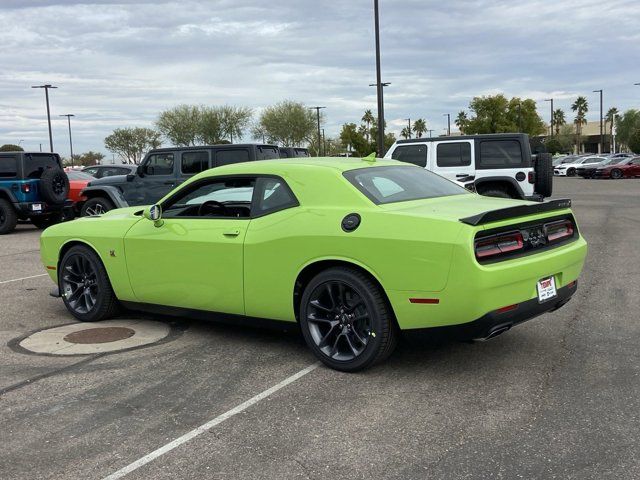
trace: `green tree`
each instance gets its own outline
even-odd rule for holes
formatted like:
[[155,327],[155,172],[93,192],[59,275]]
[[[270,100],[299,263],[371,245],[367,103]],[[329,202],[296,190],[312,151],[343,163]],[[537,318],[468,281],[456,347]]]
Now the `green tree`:
[[343,125],[342,129],[339,136],[342,147],[347,151],[352,152],[357,156],[365,156],[371,153],[371,144],[366,139],[364,134],[355,123],[349,123]]
[[569,153],[573,150],[574,134],[573,126],[565,124],[557,128],[556,133],[553,137],[547,137],[545,143],[548,152],[553,154],[560,153]]
[[605,130],[606,128],[606,124],[609,123],[610,129],[610,135],[612,138],[613,134],[613,130],[614,124],[617,119],[619,112],[617,108],[615,107],[611,107],[607,112],[605,116]]
[[582,131],[583,125],[587,124],[586,115],[588,111],[588,102],[584,96],[579,96],[572,105],[571,108],[576,114],[576,116],[574,119],[574,123],[576,127],[576,143],[577,151],[580,152],[582,151]]
[[[98,152],[89,151],[81,154],[73,154],[73,166],[90,166],[100,164],[103,159],[104,159],[105,155]],[[70,166],[71,162],[69,158],[65,158],[63,162],[64,166]]]
[[162,135],[168,139],[170,143],[176,146],[192,146],[198,144],[201,136],[202,112],[198,106],[188,105],[183,104],[161,112],[156,122],[156,126]]
[[420,119],[415,120],[413,127],[413,131],[416,135],[417,138],[421,138],[425,131],[427,131],[427,125],[425,120],[420,118]]
[[19,151],[24,151],[24,150],[21,146],[13,144],[5,144],[1,146],[0,147],[0,152]]
[[630,151],[633,152],[640,152],[640,128],[636,128],[632,133],[628,140],[627,141],[627,145]]
[[[619,116],[616,125],[617,139],[619,143],[630,148],[630,142],[636,130],[640,129],[640,110],[633,109],[629,109]],[[632,150],[637,152],[637,150]]]
[[456,119],[455,120],[455,124],[458,128],[461,134],[465,134],[469,121],[467,114],[463,111],[460,111],[457,115]]
[[407,139],[411,137],[411,131],[408,126],[406,126],[401,130],[400,135],[405,139]]
[[105,138],[105,147],[110,151],[117,154],[127,163],[137,164],[147,150],[161,146],[161,136],[159,132],[148,128],[134,127],[136,128],[123,128],[115,129],[112,134]]
[[366,141],[369,142],[370,140],[370,130],[371,126],[375,120],[375,118],[372,113],[371,109],[367,109],[364,114],[361,120],[364,122],[365,126],[365,133]]
[[224,138],[228,138],[232,144],[235,139],[240,140],[244,137],[244,132],[248,126],[253,116],[253,109],[246,107],[222,106],[224,107],[219,107],[222,127]]
[[520,131],[535,137],[545,132],[546,128],[542,119],[537,113],[535,100],[529,99],[521,99],[517,97],[508,99],[502,94],[491,96],[474,97],[468,106],[474,115],[467,120],[463,133],[472,134],[503,133]]
[[285,146],[299,146],[309,142],[317,131],[317,121],[315,113],[307,108],[304,104],[297,102],[287,100],[266,108],[262,112],[259,119],[259,124],[269,141]]
[[554,110],[553,115],[553,123],[556,135],[560,135],[560,128],[564,125],[566,124],[566,120],[564,111],[559,108]]

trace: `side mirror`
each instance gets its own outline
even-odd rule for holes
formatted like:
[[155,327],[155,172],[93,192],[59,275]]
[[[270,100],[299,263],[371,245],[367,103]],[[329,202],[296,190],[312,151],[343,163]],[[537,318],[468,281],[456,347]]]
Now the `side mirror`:
[[143,177],[145,173],[145,165],[141,164],[140,166],[139,164],[136,170],[137,175],[138,175],[141,177]]
[[158,227],[162,226],[163,223],[162,218],[162,210],[160,205],[156,204],[151,206],[144,209],[143,215],[147,220],[153,221],[155,226]]

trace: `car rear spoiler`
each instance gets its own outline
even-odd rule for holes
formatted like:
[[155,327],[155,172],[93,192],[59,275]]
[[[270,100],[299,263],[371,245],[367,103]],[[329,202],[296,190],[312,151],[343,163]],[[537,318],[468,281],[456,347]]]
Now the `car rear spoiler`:
[[459,219],[462,223],[474,226],[485,224],[498,221],[516,217],[538,214],[556,210],[566,209],[571,207],[571,199],[559,199],[546,202],[512,207],[489,211],[472,216]]

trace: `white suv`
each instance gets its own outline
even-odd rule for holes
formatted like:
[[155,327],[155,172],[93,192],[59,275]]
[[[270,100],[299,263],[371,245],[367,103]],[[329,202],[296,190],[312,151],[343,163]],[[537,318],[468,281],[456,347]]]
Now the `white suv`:
[[488,196],[534,200],[540,201],[545,197],[551,196],[553,175],[551,154],[538,154],[533,161],[528,135],[524,134],[489,134],[452,137],[419,138],[396,141],[384,157],[416,164],[458,183],[466,188]]

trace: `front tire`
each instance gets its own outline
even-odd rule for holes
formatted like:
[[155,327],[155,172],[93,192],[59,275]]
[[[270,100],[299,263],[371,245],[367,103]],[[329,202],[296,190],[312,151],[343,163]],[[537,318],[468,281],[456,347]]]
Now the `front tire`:
[[90,216],[96,216],[101,215],[115,208],[114,204],[110,200],[106,198],[100,197],[96,197],[90,199],[86,201],[82,207],[81,212],[81,217]]
[[575,176],[575,169],[572,168],[568,170],[567,169],[566,176],[571,177]]
[[611,178],[614,179],[621,179],[623,176],[623,172],[619,169],[615,169],[611,171]]
[[71,314],[79,320],[89,322],[104,320],[112,317],[118,312],[118,302],[112,288],[106,271],[101,261],[95,252],[88,247],[79,245],[71,248],[65,253],[59,266],[58,277],[59,289],[65,305]]
[[392,311],[382,290],[372,279],[360,271],[353,268],[343,267],[334,267],[321,272],[312,279],[306,287],[301,299],[300,318],[301,329],[306,342],[316,357],[326,365],[334,369],[347,372],[353,372],[365,369],[386,359],[393,351],[397,343],[398,327]]

